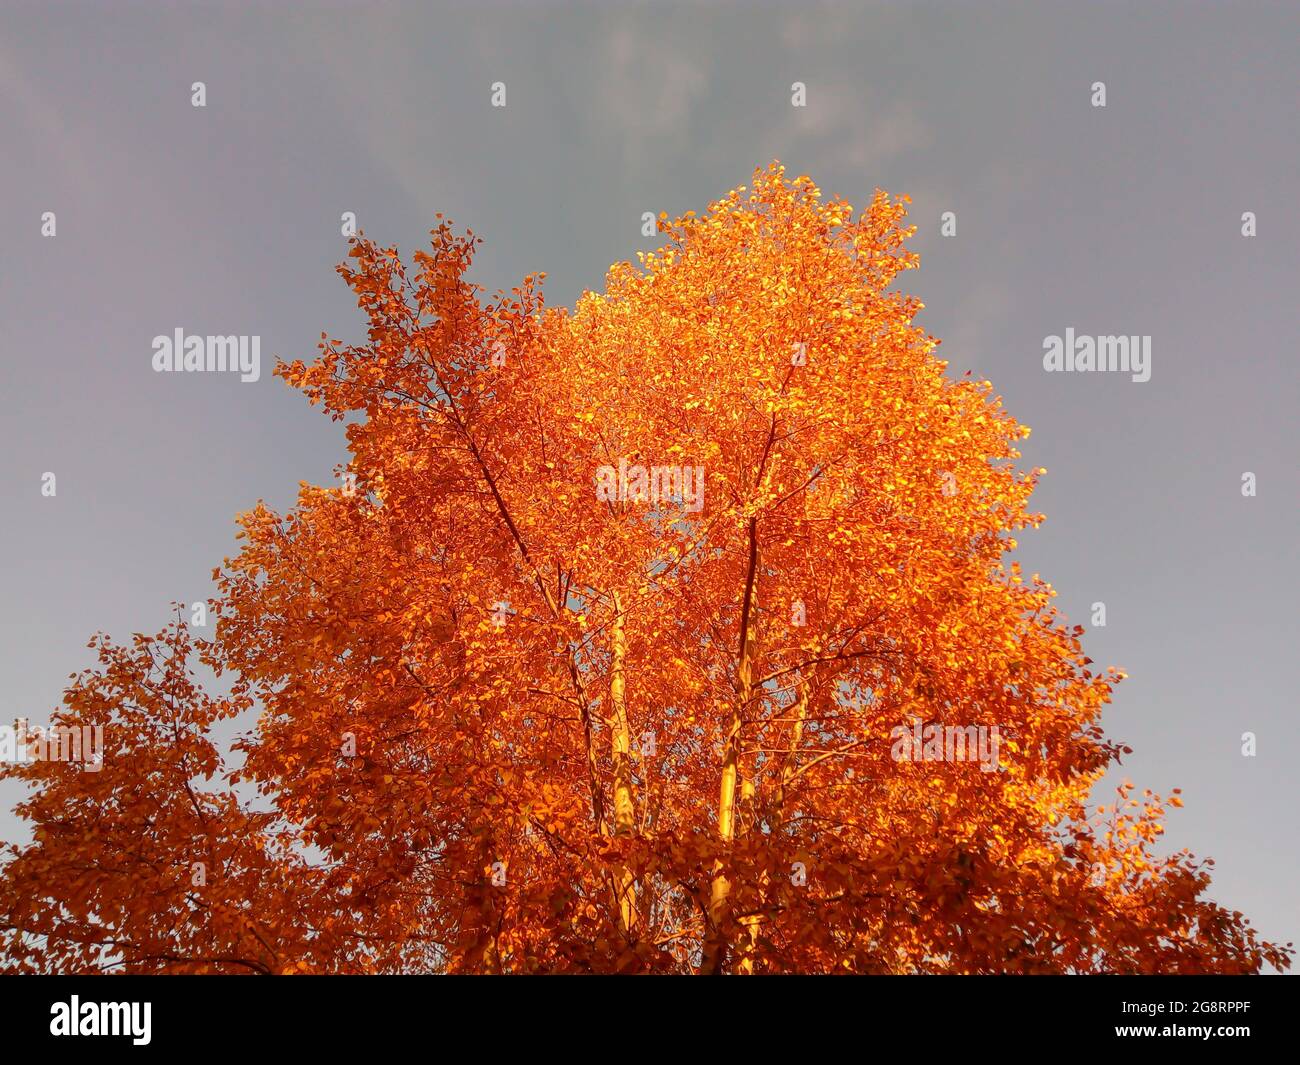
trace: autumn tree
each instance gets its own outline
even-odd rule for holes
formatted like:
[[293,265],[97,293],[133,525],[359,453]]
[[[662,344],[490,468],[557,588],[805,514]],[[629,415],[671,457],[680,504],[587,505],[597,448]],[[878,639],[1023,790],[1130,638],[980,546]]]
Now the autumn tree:
[[[318,359],[276,371],[346,428],[350,459],[339,486],[305,486],[288,514],[260,505],[240,519],[243,548],[217,570],[216,638],[193,642],[181,622],[126,649],[100,641],[101,666],[73,682],[62,717],[105,724],[111,738],[102,774],[48,761],[5,768],[38,789],[20,808],[36,835],[9,853],[0,885],[0,941],[9,968],[124,971],[900,973],[1249,972],[1289,966],[1291,950],[1259,939],[1242,915],[1207,900],[1208,862],[1156,851],[1167,800],[1123,786],[1115,803],[1095,808],[1088,794],[1125,749],[1103,737],[1099,718],[1121,673],[1095,672],[1045,583],[1011,561],[1039,471],[1015,466],[1025,435],[986,382],[952,378],[914,318],[922,304],[891,286],[918,258],[906,249],[905,204],[879,191],[862,214],[774,165],[699,215],[661,221],[663,248],[610,270],[604,293],[586,293],[571,311],[544,308],[540,274],[488,299],[467,277],[477,239],[442,220],[409,266],[392,250],[358,238],[341,272],[368,321],[362,344],[323,338]],[[256,726],[228,753],[209,739],[212,722],[256,707]],[[207,696],[193,672],[200,663],[232,681],[229,697]]]

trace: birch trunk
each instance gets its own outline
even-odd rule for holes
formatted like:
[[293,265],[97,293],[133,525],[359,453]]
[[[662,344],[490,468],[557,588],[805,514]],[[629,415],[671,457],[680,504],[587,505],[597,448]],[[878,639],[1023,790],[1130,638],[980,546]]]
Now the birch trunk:
[[[749,560],[742,604],[741,631],[737,676],[737,692],[724,752],[719,792],[718,821],[718,837],[724,848],[734,840],[738,768],[743,718],[752,697],[756,618],[758,549],[755,517],[749,519]],[[720,973],[725,963],[729,943],[723,927],[729,911],[730,882],[724,874],[724,863],[720,858],[714,865],[710,896],[709,921],[700,972],[713,974]]]
[[[611,629],[612,660],[610,684],[611,702],[611,735],[614,793],[615,837],[627,837],[635,834],[635,812],[633,798],[630,730],[627,712],[625,669],[627,647],[624,617],[620,596],[616,591],[613,596],[614,619]],[[615,881],[620,927],[625,933],[630,932],[636,923],[635,887],[633,875],[626,868],[615,871]]]

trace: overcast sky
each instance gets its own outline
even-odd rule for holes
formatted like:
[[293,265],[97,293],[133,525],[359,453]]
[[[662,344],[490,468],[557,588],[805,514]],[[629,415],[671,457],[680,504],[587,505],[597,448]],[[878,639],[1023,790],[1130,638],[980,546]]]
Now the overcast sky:
[[[1297,332],[1300,8],[1295,5],[964,5],[464,6],[301,5],[6,4],[0,16],[0,196],[5,242],[0,262],[0,490],[4,511],[0,580],[0,718],[44,720],[97,629],[119,638],[163,627],[169,601],[206,598],[213,566],[235,550],[233,517],[260,498],[286,508],[302,480],[325,482],[344,455],[341,431],[269,372],[274,356],[311,358],[319,334],[357,336],[360,312],[332,268],[346,252],[339,216],[352,210],[369,237],[417,249],[441,211],[485,238],[474,276],[491,290],[543,269],[552,305],[602,285],[607,266],[655,243],[641,234],[641,213],[700,211],[774,158],[861,206],[877,186],[911,195],[922,268],[904,277],[953,372],[989,376],[1012,414],[1033,428],[1024,463],[1049,468],[1034,502],[1049,521],[1021,538],[1020,561],[1052,582],[1071,621],[1090,624],[1092,603],[1105,602],[1108,624],[1084,637],[1091,658],[1129,671],[1103,721],[1109,734],[1135,747],[1122,774],[1161,793],[1182,786],[1187,806],[1168,822],[1167,844],[1217,859],[1213,897],[1246,913],[1268,938],[1300,940],[1297,798]],[[152,337],[176,330],[261,336],[262,380],[151,371]],[[1152,376],[1044,372],[1044,337],[1074,332],[1151,336]],[[0,838],[19,839],[12,786],[0,790]],[[507,107],[491,107],[492,83],[506,83]],[[1257,734],[1258,755],[1242,757],[1242,733]],[[956,212],[956,235],[941,236],[942,212]],[[791,106],[793,82],[806,84],[806,108]],[[57,496],[41,496],[43,473],[57,474]],[[206,108],[191,106],[195,81],[206,83]],[[42,237],[43,213],[55,212],[57,236]],[[1257,236],[1241,235],[1245,211],[1255,212]],[[1242,496],[1243,473],[1256,474],[1257,495]],[[1094,107],[1094,82],[1105,82],[1106,107]]]

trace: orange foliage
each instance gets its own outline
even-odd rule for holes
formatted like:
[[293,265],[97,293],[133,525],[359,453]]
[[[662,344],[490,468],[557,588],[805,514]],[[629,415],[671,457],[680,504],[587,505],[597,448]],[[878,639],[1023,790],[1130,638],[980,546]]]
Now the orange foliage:
[[[1207,872],[1190,854],[1154,855],[1164,803],[1153,796],[1094,810],[1086,795],[1120,752],[1097,724],[1119,673],[1094,673],[1046,584],[1005,560],[1016,531],[1041,520],[1026,508],[1039,472],[1016,470],[1018,426],[985,382],[949,379],[929,337],[911,323],[921,303],[889,288],[918,258],[905,250],[904,204],[879,192],[861,215],[775,165],[698,216],[663,222],[664,248],[610,271],[604,294],[586,293],[572,312],[544,309],[536,276],[486,302],[465,277],[477,241],[441,223],[409,269],[394,251],[357,239],[342,273],[369,320],[367,343],[322,342],[320,358],[276,371],[346,426],[356,490],[305,486],[292,513],[259,507],[242,517],[243,550],[218,571],[217,638],[193,646],[182,623],[124,649],[100,643],[101,666],[69,689],[64,719],[105,724],[110,741],[103,773],[47,761],[4,769],[39,788],[20,810],[36,827],[32,845],[12,849],[0,881],[0,943],[9,968],[24,970],[351,972],[1250,972],[1289,965],[1290,950],[1260,940],[1241,915],[1206,901]],[[997,763],[898,759],[893,729],[913,723],[1000,730]],[[262,712],[231,770],[210,741],[210,724],[256,704]],[[195,657],[238,679],[226,699],[206,697],[190,672]],[[619,469],[651,471],[649,500],[618,488]]]

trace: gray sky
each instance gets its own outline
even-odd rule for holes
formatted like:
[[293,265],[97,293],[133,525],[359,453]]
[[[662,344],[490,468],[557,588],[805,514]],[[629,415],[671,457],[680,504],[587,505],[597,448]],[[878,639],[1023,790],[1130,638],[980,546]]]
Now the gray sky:
[[[1069,619],[1088,625],[1093,602],[1105,602],[1108,624],[1084,637],[1090,656],[1131,673],[1103,721],[1110,735],[1135,747],[1123,770],[1140,788],[1183,789],[1187,807],[1168,821],[1167,843],[1216,858],[1214,898],[1245,912],[1268,938],[1300,940],[1297,804],[1297,332],[1300,10],[1294,5],[967,5],[461,6],[112,4],[7,3],[0,13],[0,186],[6,248],[0,260],[0,497],[5,501],[0,574],[0,719],[44,719],[97,629],[121,638],[164,625],[169,601],[206,598],[213,566],[235,550],[233,516],[260,498],[285,508],[302,480],[325,482],[344,455],[341,431],[270,374],[274,356],[311,358],[319,334],[357,336],[360,312],[332,268],[346,252],[339,215],[353,210],[369,237],[417,249],[440,210],[485,238],[474,276],[492,290],[544,269],[549,302],[570,304],[614,263],[656,243],[640,235],[642,212],[701,210],[774,158],[862,207],[876,186],[911,195],[922,267],[902,279],[928,305],[920,317],[953,369],[990,377],[1012,414],[1033,428],[1024,463],[1049,468],[1034,502],[1049,521],[1021,537],[1020,560],[1053,582]],[[262,336],[262,378],[152,372],[152,337],[175,330]],[[1043,371],[1043,339],[1065,332],[1151,336],[1152,378]],[[0,790],[0,838],[19,839],[11,785]],[[940,236],[941,212],[957,212],[957,235]],[[807,107],[791,107],[791,82],[807,84]],[[192,82],[206,82],[207,107],[191,107]],[[1242,212],[1256,212],[1258,236],[1242,237]],[[41,236],[43,212],[57,213],[57,237]],[[507,107],[490,106],[495,81],[507,83]],[[1258,735],[1257,757],[1241,756],[1244,731]],[[45,471],[57,473],[57,497],[41,497]],[[1257,475],[1258,496],[1242,497],[1243,472]],[[1091,106],[1095,81],[1106,83],[1106,108]]]

